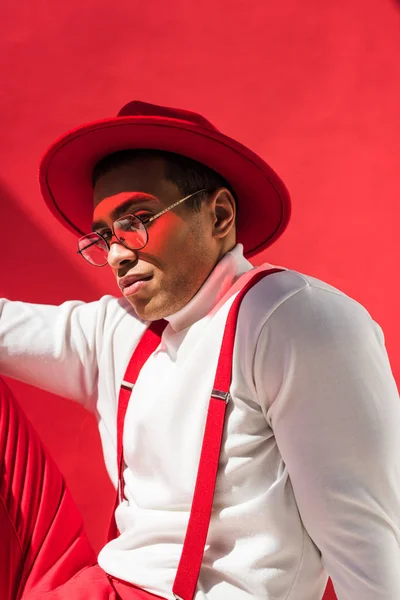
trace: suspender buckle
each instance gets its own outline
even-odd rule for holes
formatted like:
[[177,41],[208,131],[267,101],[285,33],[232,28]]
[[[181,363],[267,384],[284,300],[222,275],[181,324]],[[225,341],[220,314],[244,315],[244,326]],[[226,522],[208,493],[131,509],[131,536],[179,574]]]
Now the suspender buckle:
[[132,390],[134,386],[135,385],[125,380],[123,380],[121,384],[121,387],[128,388],[126,389]]
[[225,403],[227,403],[232,399],[230,394],[228,390],[228,392],[224,392],[219,390],[213,389],[210,396],[216,399],[225,401]]

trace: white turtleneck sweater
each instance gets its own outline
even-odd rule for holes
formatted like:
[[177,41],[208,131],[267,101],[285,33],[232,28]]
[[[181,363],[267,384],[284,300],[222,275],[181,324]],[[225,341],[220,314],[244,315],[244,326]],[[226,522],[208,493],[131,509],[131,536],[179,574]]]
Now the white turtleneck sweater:
[[[383,332],[360,304],[326,283],[290,270],[268,276],[249,291],[243,301],[238,320],[231,391],[211,522],[195,600],[320,600],[330,574],[339,600],[400,600],[400,402],[384,345]],[[105,571],[170,600],[191,504],[207,408],[226,317],[234,296],[229,291],[240,275],[252,269],[239,244],[222,259],[195,297],[181,310],[170,317],[159,348],[143,367],[131,397],[124,428],[125,499],[115,513],[121,536],[103,547],[98,562]],[[79,402],[97,414],[106,465],[112,479],[116,481],[116,415],[119,386],[128,361],[146,326],[136,316],[126,300],[107,296],[94,303],[67,302],[59,307],[0,301],[0,372]]]

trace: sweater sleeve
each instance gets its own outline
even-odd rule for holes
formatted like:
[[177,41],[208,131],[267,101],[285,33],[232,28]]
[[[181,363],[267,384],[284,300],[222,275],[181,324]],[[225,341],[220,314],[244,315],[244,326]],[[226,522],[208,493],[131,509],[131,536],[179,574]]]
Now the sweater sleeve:
[[77,401],[86,406],[92,403],[97,393],[98,365],[98,352],[101,345],[107,302],[107,296],[97,302],[89,303],[70,301],[59,306],[32,304],[0,299],[0,373],[54,393]]
[[322,561],[334,585],[338,600],[397,600],[400,596],[400,406],[398,393],[385,348],[382,331],[362,306],[347,296],[310,286],[301,290],[278,306],[267,321],[259,338],[255,367],[255,378],[259,400],[268,422],[273,429],[277,445],[287,469],[304,526],[321,553]]

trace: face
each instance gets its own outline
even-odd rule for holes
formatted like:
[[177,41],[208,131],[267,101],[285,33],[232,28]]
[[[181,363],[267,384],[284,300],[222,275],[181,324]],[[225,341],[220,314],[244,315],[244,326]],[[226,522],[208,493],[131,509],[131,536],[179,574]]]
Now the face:
[[[130,276],[140,276],[140,280],[122,291],[140,318],[151,321],[166,317],[178,311],[194,296],[222,256],[234,246],[234,208],[227,192],[222,191],[214,192],[198,212],[191,210],[183,203],[148,224],[148,242],[142,250],[129,250],[112,237],[108,262],[121,288]],[[116,210],[124,203],[124,214],[135,214],[141,217],[151,217],[179,200],[182,196],[175,184],[165,178],[165,164],[163,158],[136,158],[113,169],[100,177],[94,186],[94,214],[95,230],[100,232],[110,228],[116,217]]]

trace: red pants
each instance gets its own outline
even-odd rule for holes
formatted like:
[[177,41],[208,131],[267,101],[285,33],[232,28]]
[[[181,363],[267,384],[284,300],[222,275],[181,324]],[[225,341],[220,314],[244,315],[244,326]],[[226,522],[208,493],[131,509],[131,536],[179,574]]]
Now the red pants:
[[6,384],[0,378],[0,596],[1,600],[93,600],[133,600],[159,598],[138,588],[111,578],[97,565],[96,557],[84,531],[82,518],[57,467],[42,445],[36,432],[17,404]]

